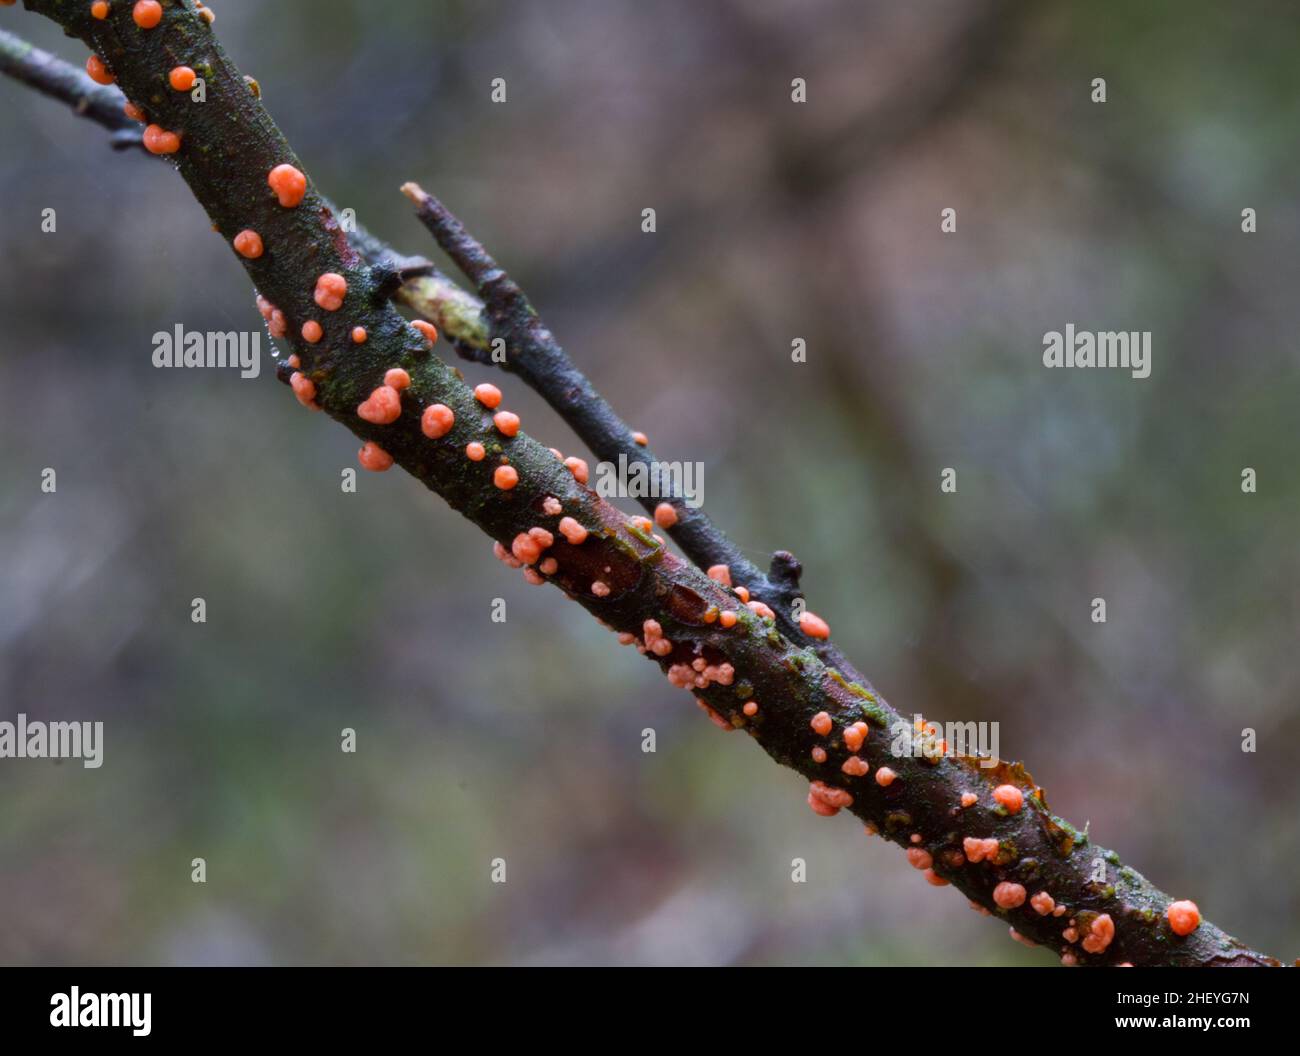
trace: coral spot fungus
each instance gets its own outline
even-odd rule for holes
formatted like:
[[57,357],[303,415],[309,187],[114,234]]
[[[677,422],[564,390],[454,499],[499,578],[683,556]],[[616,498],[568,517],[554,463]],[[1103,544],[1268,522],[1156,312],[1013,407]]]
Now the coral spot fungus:
[[425,436],[431,439],[438,439],[446,435],[454,425],[455,419],[454,412],[444,404],[439,403],[428,406],[421,416],[421,429]]
[[1004,784],[995,788],[992,794],[994,799],[1010,814],[1018,813],[1023,806],[1023,795],[1020,789],[1012,785]]
[[347,283],[344,277],[336,273],[328,272],[320,275],[317,280],[314,291],[314,300],[317,305],[326,310],[333,311],[341,307],[347,291]]
[[496,487],[502,490],[511,490],[518,484],[519,478],[518,471],[511,465],[501,465],[496,468],[493,475],[493,482]]
[[1191,900],[1180,900],[1171,903],[1167,909],[1167,918],[1171,929],[1176,935],[1183,936],[1189,935],[1198,928],[1201,920],[1198,906]]
[[276,195],[280,205],[286,208],[297,207],[305,197],[307,182],[305,175],[293,165],[285,163],[276,166],[269,171],[267,178],[267,183]]
[[87,58],[85,69],[90,78],[97,83],[103,85],[110,85],[114,83],[114,78],[98,55],[92,54]]
[[382,472],[388,470],[393,464],[393,457],[376,443],[372,441],[367,441],[358,453],[359,462],[365,469],[376,472]]
[[151,29],[157,26],[162,19],[163,13],[162,7],[158,0],[137,0],[132,11],[132,17],[137,26],[143,29]]
[[174,90],[183,92],[188,91],[193,87],[197,79],[195,72],[190,66],[181,65],[173,68],[168,75],[168,82]]
[[473,389],[475,398],[488,409],[495,409],[501,403],[502,393],[495,385],[488,383],[481,383]]
[[387,425],[397,420],[401,413],[401,399],[397,391],[386,385],[381,385],[372,391],[368,398],[357,407],[357,415],[366,421],[379,425]]
[[161,155],[176,153],[180,148],[180,137],[177,133],[166,130],[155,124],[149,124],[144,131],[142,139],[145,148],[151,153]]
[[246,229],[239,232],[233,240],[233,247],[240,255],[248,259],[256,259],[262,256],[264,251],[264,246],[262,238],[255,230]]

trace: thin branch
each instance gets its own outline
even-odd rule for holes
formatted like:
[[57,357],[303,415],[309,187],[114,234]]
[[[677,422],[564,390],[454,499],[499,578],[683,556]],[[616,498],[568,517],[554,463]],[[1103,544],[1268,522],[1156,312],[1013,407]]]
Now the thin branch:
[[[496,540],[499,554],[533,582],[551,582],[655,662],[674,684],[690,688],[706,712],[724,729],[744,729],[770,755],[810,781],[809,803],[819,815],[848,809],[888,839],[904,845],[936,884],[950,883],[1024,937],[1063,952],[1063,959],[1089,964],[1277,964],[1204,921],[1186,936],[1174,935],[1164,917],[1172,899],[1047,809],[1042,791],[1020,766],[1001,763],[987,770],[963,758],[893,752],[901,718],[877,694],[780,632],[773,620],[745,607],[739,594],[675,557],[642,523],[619,512],[582,483],[582,466],[567,467],[544,446],[489,410],[389,303],[400,269],[388,260],[368,264],[342,231],[326,201],[309,181],[300,202],[284,207],[266,185],[269,171],[285,164],[302,170],[289,145],[189,0],[167,4],[161,25],[141,32],[125,4],[113,4],[108,19],[92,19],[88,4],[24,0],[93,48],[152,122],[180,138],[172,159],[222,237],[255,230],[264,251],[238,259],[265,300],[265,310],[293,350],[277,372],[304,402],[321,409],[366,442],[361,461],[369,468],[402,467]],[[540,368],[558,347],[487,258],[470,261],[510,337],[532,341]],[[192,107],[184,93],[156,91],[161,80],[178,61],[204,72],[209,101]],[[1006,894],[1046,891],[1068,916],[1056,917],[1006,898]],[[788,590],[797,586],[797,563],[779,554],[773,577]],[[312,343],[298,335],[309,322],[323,331]]]

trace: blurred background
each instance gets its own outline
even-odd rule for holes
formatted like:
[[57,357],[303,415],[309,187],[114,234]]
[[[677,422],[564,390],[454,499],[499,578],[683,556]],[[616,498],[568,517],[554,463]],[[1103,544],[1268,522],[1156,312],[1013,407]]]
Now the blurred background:
[[[706,509],[757,562],[786,547],[803,559],[808,602],[896,708],[934,719],[1000,721],[1002,756],[1025,761],[1056,810],[1231,933],[1282,959],[1300,955],[1300,785],[1292,755],[1300,730],[1296,296],[1300,11],[1288,3],[719,0],[398,3],[216,0],[217,30],[326,194],[403,252],[438,255],[396,188],[417,179],[453,208],[521,282],[574,359],[663,459],[704,460]],[[0,961],[7,963],[1056,964],[920,878],[895,847],[808,812],[802,782],[743,738],[721,740],[690,700],[579,610],[494,561],[486,538],[407,477],[363,474],[356,495],[338,487],[358,442],[324,417],[304,414],[273,376],[151,367],[155,330],[252,330],[261,326],[245,276],[169,165],[108,148],[106,132],[10,80],[0,80],[0,448],[0,719],[103,720],[105,765],[0,760]],[[1082,329],[1152,330],[1153,374],[1043,369],[1042,334],[1072,321]],[[471,382],[494,377],[533,434],[569,453],[581,445],[521,383],[463,364]],[[80,65],[85,48],[16,7],[0,23]],[[940,494],[942,468],[957,468],[958,494]],[[791,103],[791,78],[807,78],[808,103]],[[207,859],[207,884],[190,883],[193,857]],[[357,753],[340,752],[341,728],[357,730]],[[57,469],[57,493],[40,492],[42,468]],[[1108,623],[1091,622],[1092,598],[1107,599]],[[507,859],[508,883],[489,882],[495,857]],[[1259,752],[1240,751],[1244,727],[1258,730]],[[1258,494],[1240,491],[1245,466],[1258,471]],[[207,624],[190,622],[192,598],[206,599]],[[1090,101],[1092,78],[1106,78],[1108,102]],[[791,883],[793,857],[808,861],[807,883]],[[952,207],[958,233],[940,233],[940,210]],[[639,230],[645,207],[657,209],[658,233]],[[506,79],[506,104],[490,102],[492,78]],[[807,363],[790,362],[793,338],[807,340]]]

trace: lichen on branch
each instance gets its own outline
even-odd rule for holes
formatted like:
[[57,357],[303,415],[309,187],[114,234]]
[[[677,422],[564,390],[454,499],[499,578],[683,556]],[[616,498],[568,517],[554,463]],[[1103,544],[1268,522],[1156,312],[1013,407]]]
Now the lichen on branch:
[[[907,858],[937,886],[956,886],[982,911],[1001,917],[1017,937],[1056,949],[1068,964],[1276,964],[1203,921],[1191,903],[1176,902],[1049,810],[1043,792],[1020,765],[986,767],[945,754],[928,729],[910,730],[905,740],[919,753],[893,752],[903,720],[820,636],[823,628],[794,622],[787,603],[798,587],[799,564],[783,551],[765,576],[737,558],[710,576],[672,554],[648,518],[626,516],[586,486],[586,462],[557,453],[522,430],[493,385],[469,389],[457,371],[435,356],[433,327],[405,322],[391,301],[405,283],[396,258],[358,251],[263,106],[258,90],[230,61],[194,0],[116,0],[104,9],[81,0],[24,0],[90,47],[97,75],[113,78],[146,123],[145,146],[171,160],[251,278],[273,332],[290,350],[276,372],[303,404],[324,411],[361,439],[360,464],[377,472],[400,465],[491,537],[498,556],[532,582],[553,584],[652,661],[724,731],[744,730],[771,756],[808,780],[807,802],[815,815],[855,814],[871,830],[907,848]],[[408,187],[420,215],[484,296],[487,333],[499,333],[516,346],[515,370],[544,392],[555,370],[578,393],[570,414],[607,407],[582,376],[565,374],[567,361],[518,289],[430,197]],[[626,426],[602,410],[590,418],[594,453],[627,445]],[[185,67],[204,80],[205,102],[195,102],[183,89]],[[726,553],[731,544],[713,528],[698,553]]]

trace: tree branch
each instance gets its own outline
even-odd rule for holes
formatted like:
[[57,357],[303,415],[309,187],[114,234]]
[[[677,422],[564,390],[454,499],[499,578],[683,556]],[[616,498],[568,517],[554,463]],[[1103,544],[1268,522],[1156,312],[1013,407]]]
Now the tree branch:
[[[831,665],[767,617],[746,607],[741,595],[672,555],[641,518],[629,518],[582,484],[583,467],[568,468],[548,448],[499,418],[432,352],[423,334],[403,320],[388,299],[401,270],[389,258],[368,263],[343,233],[328,203],[309,181],[299,204],[283,206],[266,181],[277,166],[303,166],[189,0],[169,0],[159,26],[143,30],[133,23],[130,4],[114,3],[106,20],[91,17],[89,3],[24,0],[90,46],[155,126],[154,144],[179,148],[169,156],[224,239],[256,231],[263,252],[238,258],[266,302],[264,309],[293,351],[277,371],[303,401],[320,408],[364,441],[362,464],[378,469],[398,464],[496,540],[499,554],[534,582],[550,581],[656,663],[673,683],[690,689],[719,727],[745,730],[770,755],[810,781],[809,803],[819,815],[848,809],[886,838],[909,847],[909,856],[936,884],[950,883],[1022,935],[1082,964],[1277,964],[1205,922],[1180,937],[1165,918],[1172,899],[1048,810],[1042,791],[1018,764],[982,768],[969,759],[895,753],[913,743],[935,748],[927,737],[898,738],[901,717],[845,666]],[[560,370],[596,437],[596,455],[621,447],[626,429],[567,360],[511,282],[446,214],[408,188],[435,234],[456,249],[484,292],[490,326],[514,343],[516,372],[558,392],[547,371]],[[167,72],[182,63],[205,77],[208,101],[198,106],[167,85]],[[797,588],[798,564],[778,553],[770,583],[782,598]],[[1022,896],[1045,891],[1062,910],[1060,917],[1006,897],[1018,888]],[[321,327],[315,342],[300,336],[308,322]],[[721,534],[701,545],[731,547]]]

